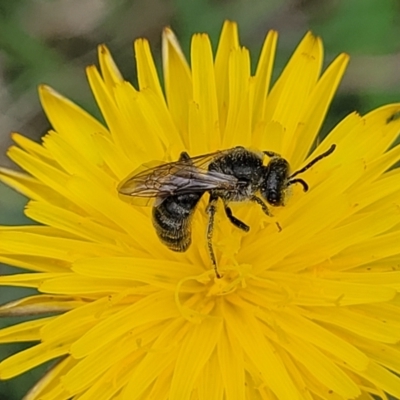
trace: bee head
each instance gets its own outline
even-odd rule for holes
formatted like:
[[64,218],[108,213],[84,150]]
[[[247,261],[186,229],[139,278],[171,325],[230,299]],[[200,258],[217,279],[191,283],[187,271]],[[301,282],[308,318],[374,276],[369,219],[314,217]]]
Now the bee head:
[[303,191],[307,192],[309,188],[307,183],[302,178],[294,178],[306,171],[319,161],[333,153],[337,145],[333,144],[328,150],[313,159],[304,167],[290,174],[290,167],[288,161],[275,153],[267,151],[263,152],[271,158],[269,163],[265,168],[264,166],[265,172],[263,174],[260,186],[260,192],[263,198],[271,205],[276,207],[285,205],[285,199],[288,188],[294,184],[299,184],[303,187]]
[[289,163],[284,159],[280,157],[273,157],[265,168],[265,172],[263,175],[262,181],[260,187],[260,192],[262,197],[271,205],[276,207],[284,205],[285,196],[285,192],[289,184],[288,178],[289,176]]

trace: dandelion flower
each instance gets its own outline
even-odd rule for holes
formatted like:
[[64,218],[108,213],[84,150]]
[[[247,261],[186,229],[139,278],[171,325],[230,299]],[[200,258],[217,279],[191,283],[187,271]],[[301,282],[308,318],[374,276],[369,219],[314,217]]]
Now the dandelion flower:
[[[94,65],[87,69],[90,85],[105,121],[105,126],[47,86],[40,87],[40,99],[53,128],[39,145],[16,133],[8,156],[27,173],[1,169],[1,179],[30,199],[25,214],[39,225],[0,228],[0,262],[25,269],[24,273],[0,277],[0,285],[37,288],[38,294],[4,305],[0,315],[36,315],[34,319],[0,330],[0,342],[37,342],[32,346],[0,362],[0,379],[9,379],[49,360],[58,360],[25,399],[75,399],[230,399],[369,399],[400,395],[400,170],[393,167],[400,159],[400,146],[395,145],[400,129],[400,104],[388,105],[364,115],[350,114],[319,144],[318,133],[349,58],[342,53],[322,72],[323,51],[321,39],[307,33],[274,85],[270,82],[278,33],[272,31],[266,37],[256,69],[252,76],[249,51],[239,44],[236,23],[225,22],[215,56],[206,34],[195,34],[191,41],[190,68],[171,29],[163,31],[163,67],[165,88],[161,87],[147,40],[140,39],[135,42],[139,89],[124,81],[105,46],[99,48],[100,73]],[[116,190],[120,182],[139,166],[154,161],[175,162],[183,150],[194,156],[239,146],[277,152],[288,161],[293,171],[302,168],[313,158],[328,150],[334,143],[337,150],[301,175],[311,190],[304,194],[301,185],[294,185],[284,207],[270,207],[272,217],[265,215],[256,203],[231,204],[235,215],[251,227],[247,234],[231,224],[218,204],[213,242],[221,278],[216,278],[207,249],[207,194],[200,201],[192,220],[192,244],[186,253],[172,252],[159,241],[151,222],[151,207],[140,207],[121,200]]]

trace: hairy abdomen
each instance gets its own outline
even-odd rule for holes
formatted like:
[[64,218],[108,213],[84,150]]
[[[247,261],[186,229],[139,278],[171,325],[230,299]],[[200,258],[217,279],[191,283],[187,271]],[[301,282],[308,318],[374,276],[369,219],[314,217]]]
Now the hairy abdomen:
[[182,252],[186,251],[189,247],[191,243],[191,220],[197,204],[203,194],[204,193],[197,193],[193,194],[187,194],[175,196],[170,196],[163,200],[163,202],[157,206],[153,207],[153,224],[159,238],[163,244],[173,251]]

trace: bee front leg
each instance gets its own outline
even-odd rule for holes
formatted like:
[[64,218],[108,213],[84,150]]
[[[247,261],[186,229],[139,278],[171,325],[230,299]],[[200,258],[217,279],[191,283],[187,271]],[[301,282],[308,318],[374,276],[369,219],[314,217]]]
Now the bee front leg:
[[[253,196],[249,199],[252,201],[260,205],[264,213],[270,217],[272,217],[272,215],[269,210],[265,203],[260,198],[256,196]],[[277,226],[279,232],[283,231],[282,230],[282,228],[278,222],[276,222],[276,226]]]
[[262,209],[263,212],[267,215],[271,217],[272,216],[268,208],[264,202],[258,197],[254,195],[250,199],[250,201],[254,202],[260,205]]
[[210,196],[209,203],[206,210],[209,216],[208,222],[207,233],[207,242],[209,254],[215,271],[216,276],[219,280],[222,276],[221,276],[218,271],[217,264],[213,248],[212,241],[213,236],[214,224],[216,209],[216,205],[218,198],[217,196],[211,195]]

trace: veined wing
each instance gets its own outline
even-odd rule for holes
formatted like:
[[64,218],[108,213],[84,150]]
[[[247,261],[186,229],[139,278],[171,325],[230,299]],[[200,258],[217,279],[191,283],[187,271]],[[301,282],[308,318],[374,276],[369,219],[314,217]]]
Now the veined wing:
[[234,190],[237,183],[237,178],[217,172],[207,170],[208,164],[212,161],[230,151],[231,150],[225,150],[217,152],[199,156],[186,160],[181,160],[169,163],[161,164],[152,168],[148,168],[137,170],[132,173],[119,184],[118,191],[122,196],[141,198],[165,197],[174,195],[203,192],[208,190],[220,188],[226,190]]

